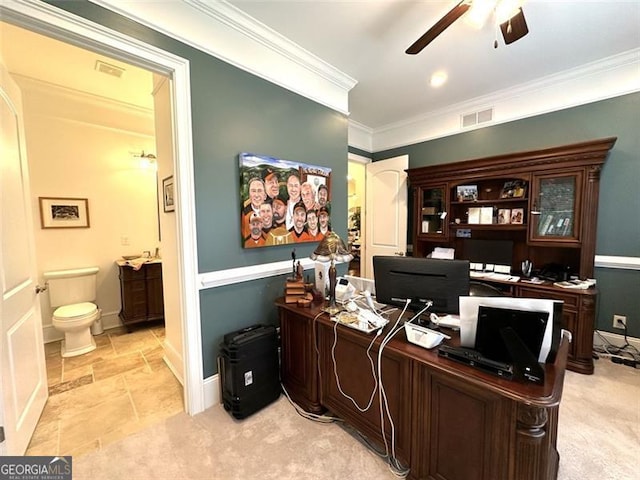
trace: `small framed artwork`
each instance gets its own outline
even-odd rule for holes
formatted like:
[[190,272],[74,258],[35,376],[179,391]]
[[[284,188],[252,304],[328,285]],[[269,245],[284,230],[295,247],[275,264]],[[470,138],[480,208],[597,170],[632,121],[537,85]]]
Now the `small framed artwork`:
[[174,180],[172,175],[163,179],[162,183],[163,199],[163,206],[164,212],[170,212],[175,210],[174,187]]
[[41,224],[41,228],[45,229],[50,228],[89,228],[90,224],[89,220],[88,199],[84,198],[67,198],[39,197]]
[[516,209],[511,209],[511,223],[514,224],[523,224],[523,220],[524,212],[523,208],[514,208]]
[[478,194],[477,185],[459,185],[456,189],[457,197],[458,201],[474,201],[478,199]]
[[511,215],[511,209],[499,209],[498,212],[497,223],[500,224],[508,224],[510,223]]

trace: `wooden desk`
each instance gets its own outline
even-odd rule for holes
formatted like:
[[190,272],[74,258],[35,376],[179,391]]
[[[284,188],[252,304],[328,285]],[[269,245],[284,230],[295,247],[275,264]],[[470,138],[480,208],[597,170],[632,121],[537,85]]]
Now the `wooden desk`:
[[[563,338],[555,363],[546,366],[546,380],[544,385],[505,380],[438,356],[436,350],[426,350],[407,342],[404,331],[400,331],[386,346],[382,355],[382,378],[395,428],[396,457],[410,468],[409,479],[484,480],[556,479],[559,459],[556,447],[558,410],[562,392],[569,342]],[[383,445],[377,392],[369,410],[362,412],[338,391],[331,349],[335,339],[335,365],[342,390],[351,396],[362,408],[368,404],[374,384],[366,351],[373,337],[331,321],[316,305],[309,309],[285,304],[279,300],[277,304],[280,313],[282,344],[281,379],[291,398],[308,411],[319,412],[325,408],[344,419],[376,444]],[[374,342],[370,353],[377,368],[378,349],[384,334]],[[385,436],[391,442],[391,424],[385,419]],[[446,342],[456,346],[459,342],[457,337]]]

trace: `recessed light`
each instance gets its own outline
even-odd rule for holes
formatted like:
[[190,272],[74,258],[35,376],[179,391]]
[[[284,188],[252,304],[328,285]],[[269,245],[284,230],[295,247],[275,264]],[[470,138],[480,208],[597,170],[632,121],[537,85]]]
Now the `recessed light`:
[[430,81],[430,85],[435,88],[442,86],[446,81],[448,77],[446,73],[441,71],[439,72],[435,72],[431,77]]

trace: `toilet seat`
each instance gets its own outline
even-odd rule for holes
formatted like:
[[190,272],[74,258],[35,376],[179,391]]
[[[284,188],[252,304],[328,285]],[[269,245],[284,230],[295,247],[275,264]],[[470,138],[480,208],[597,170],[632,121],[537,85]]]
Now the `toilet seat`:
[[98,312],[98,308],[94,303],[88,302],[84,302],[82,303],[74,304],[58,307],[53,314],[53,319],[61,322],[70,321],[79,321],[93,316]]

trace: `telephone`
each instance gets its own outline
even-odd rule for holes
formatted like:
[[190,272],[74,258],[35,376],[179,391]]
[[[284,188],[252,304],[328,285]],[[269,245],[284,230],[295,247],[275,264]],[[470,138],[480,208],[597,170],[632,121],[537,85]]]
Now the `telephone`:
[[335,291],[336,301],[343,303],[348,301],[355,292],[355,288],[347,279],[343,277],[338,277]]
[[562,281],[567,281],[570,276],[570,268],[571,267],[556,263],[551,263],[544,265],[538,275],[540,278],[551,281],[555,282]]

